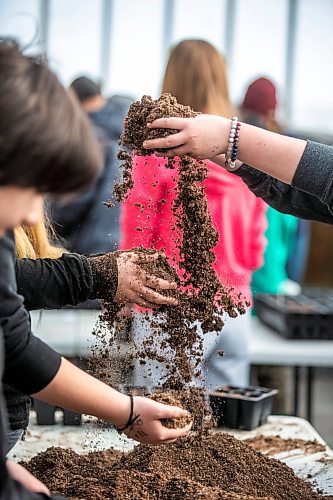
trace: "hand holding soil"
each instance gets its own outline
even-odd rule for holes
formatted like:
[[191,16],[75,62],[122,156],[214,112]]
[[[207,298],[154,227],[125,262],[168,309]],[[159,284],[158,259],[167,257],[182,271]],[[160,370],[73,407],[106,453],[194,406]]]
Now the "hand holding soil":
[[187,411],[179,407],[162,404],[151,399],[138,396],[133,398],[134,402],[133,419],[133,423],[124,433],[131,438],[142,443],[153,444],[167,444],[175,441],[180,437],[185,436],[190,430],[192,426],[192,421],[181,427],[167,428],[162,422],[166,420],[174,422],[180,420],[182,424],[189,419],[190,415]]
[[115,301],[119,303],[135,303],[143,307],[154,308],[160,305],[177,305],[177,301],[174,297],[160,293],[164,291],[173,290],[177,289],[177,283],[160,278],[151,274],[144,269],[147,265],[154,263],[158,258],[158,253],[149,254],[145,253],[124,252],[117,254],[118,285],[115,297]]
[[159,150],[163,148],[162,152],[156,151],[156,156],[164,156],[171,157],[188,155],[199,160],[209,159],[226,152],[228,143],[228,137],[230,129],[230,120],[219,116],[211,115],[199,115],[193,118],[188,118],[170,117],[158,119],[146,126],[151,129],[177,129],[179,133],[172,133],[171,135],[145,141],[142,146],[147,149]]

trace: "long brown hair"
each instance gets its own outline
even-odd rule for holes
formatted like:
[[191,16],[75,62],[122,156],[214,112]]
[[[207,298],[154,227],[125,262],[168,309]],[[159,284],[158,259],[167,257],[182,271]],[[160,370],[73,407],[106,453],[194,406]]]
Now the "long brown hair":
[[233,114],[233,110],[230,100],[228,87],[226,63],[222,54],[208,42],[201,40],[196,40],[184,40],[175,46],[171,52],[164,76],[162,91],[169,93],[176,97],[178,102],[182,104],[191,106],[194,110],[206,113],[216,114],[231,117]]

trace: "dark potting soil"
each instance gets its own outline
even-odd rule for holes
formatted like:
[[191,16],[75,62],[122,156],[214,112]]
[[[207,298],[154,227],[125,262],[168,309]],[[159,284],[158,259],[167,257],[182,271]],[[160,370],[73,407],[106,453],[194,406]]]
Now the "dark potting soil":
[[35,457],[28,463],[24,465],[50,488],[52,492],[66,495],[73,500],[131,500],[142,499],[156,500],[189,499],[212,500],[216,499],[253,500],[318,500],[323,497],[312,490],[311,485],[297,477],[290,468],[280,461],[264,456],[245,443],[234,438],[228,434],[216,433],[199,438],[195,435],[180,439],[176,443],[163,446],[139,445],[131,452],[120,455],[112,450],[91,453],[85,456],[60,448],[51,448]]

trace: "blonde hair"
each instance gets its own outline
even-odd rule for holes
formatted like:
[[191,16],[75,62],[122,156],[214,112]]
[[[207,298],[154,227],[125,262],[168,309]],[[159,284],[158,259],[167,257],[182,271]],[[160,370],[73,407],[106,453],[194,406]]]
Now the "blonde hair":
[[178,102],[184,105],[189,105],[196,111],[230,117],[234,114],[229,95],[226,62],[222,54],[208,42],[201,40],[184,40],[175,46],[171,52],[165,73],[162,88],[163,93],[169,93],[176,97]]
[[47,217],[43,213],[40,221],[34,225],[30,226],[24,225],[17,227],[14,231],[16,247],[16,254],[18,258],[29,258],[33,259],[42,258],[50,258],[55,259],[60,257],[66,250],[63,248],[51,244],[51,238],[55,237],[54,231]]

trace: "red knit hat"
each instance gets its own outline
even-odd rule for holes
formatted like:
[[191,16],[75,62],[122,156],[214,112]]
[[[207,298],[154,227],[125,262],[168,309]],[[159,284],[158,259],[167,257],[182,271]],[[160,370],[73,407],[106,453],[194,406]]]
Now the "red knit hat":
[[242,109],[250,110],[263,115],[267,115],[269,111],[275,111],[277,104],[276,92],[276,88],[274,84],[267,78],[261,77],[250,84],[244,98]]

